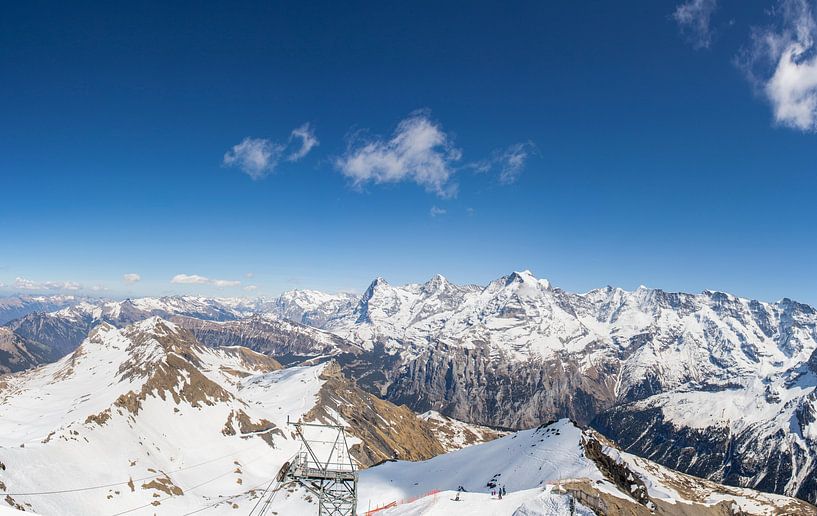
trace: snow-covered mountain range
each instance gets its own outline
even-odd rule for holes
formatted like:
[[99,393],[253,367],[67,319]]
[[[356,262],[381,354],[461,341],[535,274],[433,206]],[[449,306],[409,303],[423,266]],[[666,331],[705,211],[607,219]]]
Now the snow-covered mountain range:
[[786,299],[770,304],[709,291],[698,294],[672,293],[642,287],[631,292],[609,287],[581,294],[563,291],[527,272],[517,272],[494,281],[483,287],[453,285],[439,275],[425,283],[393,287],[380,278],[374,281],[353,308],[332,311],[330,306],[310,306],[309,313],[321,313],[323,328],[392,358],[391,373],[375,385],[387,398],[423,410],[434,409],[466,421],[518,428],[566,415],[593,424],[628,448],[675,468],[719,481],[794,495],[814,501],[817,495],[817,312],[812,307]]
[[483,286],[454,284],[439,275],[422,284],[395,286],[378,277],[360,296],[294,290],[274,299],[247,300],[176,297],[97,302],[87,300],[50,313],[30,313],[6,324],[6,338],[0,341],[0,357],[9,369],[21,369],[69,353],[101,320],[119,327],[153,316],[167,317],[208,346],[243,345],[293,364],[317,356],[334,356],[346,374],[370,392],[420,413],[430,410],[474,424],[523,430],[566,415],[583,424],[591,424],[630,450],[676,469],[727,483],[817,500],[817,310],[787,298],[772,304],[709,291],[698,294],[674,293],[644,287],[631,291],[608,287],[581,294],[564,291],[526,271],[506,275]]
[[210,513],[235,514],[235,508],[247,512],[257,500],[261,490],[300,446],[287,423],[288,419],[342,424],[349,429],[353,455],[362,467],[394,456],[419,461],[445,452],[432,427],[405,407],[396,407],[361,390],[344,378],[335,362],[285,368],[272,358],[243,347],[207,347],[198,342],[192,333],[169,321],[153,317],[119,328],[102,322],[71,354],[54,363],[0,378],[0,492],[8,505],[42,514],[124,514],[145,509],[163,514],[182,514],[207,507]]
[[9,321],[22,317],[33,312],[49,312],[80,303],[84,299],[76,296],[65,296],[61,295],[45,296],[19,295],[5,297],[0,297],[0,324],[4,324]]
[[[622,452],[593,430],[582,430],[566,420],[512,435],[458,422],[434,412],[420,416],[363,391],[343,375],[336,360],[284,368],[271,357],[240,346],[205,346],[191,331],[155,316],[120,327],[105,322],[98,324],[75,350],[55,363],[0,377],[0,491],[7,506],[43,515],[92,514],[246,514],[260,499],[263,489],[300,447],[288,420],[317,421],[347,426],[353,455],[363,470],[360,482],[359,509],[412,497],[430,488],[448,491],[463,487],[462,505],[449,508],[476,514],[554,514],[553,508],[568,510],[572,497],[580,514],[674,514],[670,509],[680,503],[692,514],[718,515],[738,509],[746,514],[817,514],[817,508],[795,499],[724,486],[690,477]],[[271,509],[279,514],[314,514],[316,499],[292,482],[282,487]],[[432,498],[398,505],[387,514],[430,514]],[[489,489],[502,484],[510,495],[492,507]]]

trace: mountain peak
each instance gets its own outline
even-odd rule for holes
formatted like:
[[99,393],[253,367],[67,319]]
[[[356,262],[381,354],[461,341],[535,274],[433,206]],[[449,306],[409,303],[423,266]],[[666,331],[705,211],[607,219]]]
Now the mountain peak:
[[370,299],[374,293],[377,288],[387,286],[389,285],[387,281],[379,276],[373,280],[367,289],[363,296],[364,299]]
[[423,289],[427,292],[432,292],[440,289],[444,287],[449,284],[448,280],[444,276],[440,274],[436,274],[423,285]]
[[172,333],[178,333],[179,327],[175,324],[158,316],[153,316],[137,322],[130,326],[134,329],[132,330],[152,334],[158,336],[165,336]]
[[540,285],[547,289],[550,288],[550,284],[548,280],[544,279],[538,280],[530,270],[523,270],[521,271],[514,271],[508,277],[507,275],[506,285],[510,285],[515,283],[527,285]]

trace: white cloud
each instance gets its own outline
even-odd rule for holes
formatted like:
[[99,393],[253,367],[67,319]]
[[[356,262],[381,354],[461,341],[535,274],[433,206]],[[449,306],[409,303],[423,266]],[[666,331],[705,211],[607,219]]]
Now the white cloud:
[[123,275],[122,280],[124,283],[129,284],[133,284],[140,281],[141,280],[141,276],[139,274],[135,273],[128,273]]
[[450,181],[455,171],[454,165],[461,157],[461,151],[454,146],[450,136],[443,131],[440,125],[431,120],[427,112],[421,111],[412,114],[400,122],[391,138],[387,140],[382,138],[352,142],[344,155],[334,161],[337,168],[358,187],[369,182],[377,184],[412,181],[441,197],[450,197],[456,194],[456,185]]
[[76,291],[82,289],[82,287],[79,283],[70,281],[48,281],[40,282],[18,277],[15,280],[15,288],[23,290],[41,291],[48,290],[61,290]]
[[255,285],[247,285],[242,289],[248,292],[252,292],[257,290],[258,287]]
[[245,273],[245,278],[250,279],[252,279],[254,277],[254,273],[252,272],[249,272]]
[[717,0],[689,0],[679,5],[673,13],[673,17],[677,23],[681,31],[689,40],[695,48],[707,48],[711,45],[713,34],[711,26],[711,19],[714,12],[717,7]]
[[523,170],[531,153],[535,152],[535,146],[530,142],[512,144],[504,152],[499,155],[498,161],[500,168],[499,181],[506,184],[515,182]]
[[778,11],[778,26],[754,31],[752,48],[748,52],[743,64],[750,78],[772,105],[775,121],[781,125],[805,131],[817,131],[817,26],[812,9],[806,0],[783,0]]
[[95,292],[108,291],[108,289],[106,286],[102,285],[95,285],[89,288],[93,291]]
[[536,147],[531,141],[511,144],[506,149],[494,151],[490,158],[468,164],[467,167],[472,169],[478,173],[487,173],[493,170],[497,171],[500,183],[506,184],[510,184],[516,181],[524,169],[530,156],[536,153]]
[[[309,123],[305,123],[291,132],[288,144],[277,143],[269,139],[247,137],[224,154],[222,164],[228,167],[237,167],[256,181],[261,179],[273,172],[282,159],[293,162],[301,159],[309,153],[319,143]],[[300,141],[300,145],[284,156],[288,149],[293,145],[295,140]]]
[[176,284],[212,285],[218,288],[238,287],[242,282],[236,280],[211,279],[200,275],[177,274],[171,279],[171,283]]
[[432,217],[436,217],[447,213],[447,210],[443,208],[440,208],[436,206],[432,206],[430,210],[430,214]]
[[171,283],[178,284],[206,284],[210,282],[209,278],[203,276],[197,275],[177,274],[171,279]]
[[301,143],[300,147],[292,151],[287,157],[287,161],[298,161],[304,157],[315,147],[319,144],[319,142],[312,129],[309,123],[305,123],[291,132],[290,139],[290,143],[294,139],[300,139]]
[[247,137],[240,143],[232,147],[223,157],[223,166],[236,166],[255,180],[261,179],[273,171],[280,160],[285,147],[282,145],[263,138],[253,138]]

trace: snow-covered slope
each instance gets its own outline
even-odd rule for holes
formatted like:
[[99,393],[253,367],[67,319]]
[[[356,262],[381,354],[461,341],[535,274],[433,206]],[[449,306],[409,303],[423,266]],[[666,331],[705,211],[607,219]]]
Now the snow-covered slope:
[[[620,451],[593,431],[579,429],[566,419],[549,425],[516,433],[488,443],[476,445],[417,463],[389,462],[361,472],[359,508],[365,510],[397,502],[398,506],[381,512],[384,516],[418,514],[469,514],[480,515],[569,514],[569,496],[577,500],[578,514],[592,514],[587,508],[606,514],[731,514],[735,508],[746,514],[817,514],[815,507],[795,499],[737,488],[729,488],[678,473],[651,462]],[[508,495],[501,501],[490,492],[505,487]],[[454,500],[459,489],[461,502]],[[423,496],[438,490],[442,493]]]
[[352,309],[360,297],[351,293],[344,293],[330,294],[312,290],[292,290],[284,293],[278,298],[274,302],[267,313],[273,313],[278,317],[318,327],[325,326],[334,315]]
[[802,366],[782,374],[761,378],[743,378],[724,390],[710,391],[679,389],[651,396],[643,400],[616,407],[598,417],[595,426],[630,450],[675,468],[722,482],[789,494],[813,501],[817,490],[817,370]]
[[464,422],[445,416],[436,411],[428,411],[417,416],[430,426],[447,451],[452,451],[493,440],[508,434],[510,432]]
[[[0,378],[0,500],[47,515],[153,513],[178,515],[210,506],[205,514],[248,513],[261,491],[300,447],[287,425],[287,420],[323,418],[352,428],[351,443],[367,454],[383,453],[382,442],[367,443],[355,434],[365,435],[366,420],[345,421],[338,410],[323,409],[327,383],[343,384],[333,363],[284,369],[273,359],[242,347],[209,348],[200,344],[189,330],[154,316],[121,329],[107,323],[99,324],[74,352],[55,363]],[[391,440],[401,427],[375,404],[368,409],[372,419],[386,421],[393,432],[383,434]],[[364,405],[372,400],[348,384],[347,389]],[[414,416],[415,431],[431,435]],[[398,408],[384,401],[376,400],[394,412]],[[290,503],[306,503],[297,494]]]

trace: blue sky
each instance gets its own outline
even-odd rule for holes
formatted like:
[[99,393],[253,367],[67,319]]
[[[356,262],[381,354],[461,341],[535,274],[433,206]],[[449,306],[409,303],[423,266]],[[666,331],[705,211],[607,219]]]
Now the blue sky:
[[766,300],[790,297],[817,305],[817,133],[817,66],[813,1],[646,0],[622,2],[326,2],[272,3],[148,2],[131,5],[23,1],[7,7],[0,21],[0,229],[0,292],[77,292],[115,296],[191,293],[226,295],[275,295],[285,289],[363,290],[375,275],[396,283],[423,281],[438,272],[457,282],[483,283],[513,270],[528,269],[564,288],[578,292],[609,284],[630,289],[642,285],[694,292],[709,288]]

